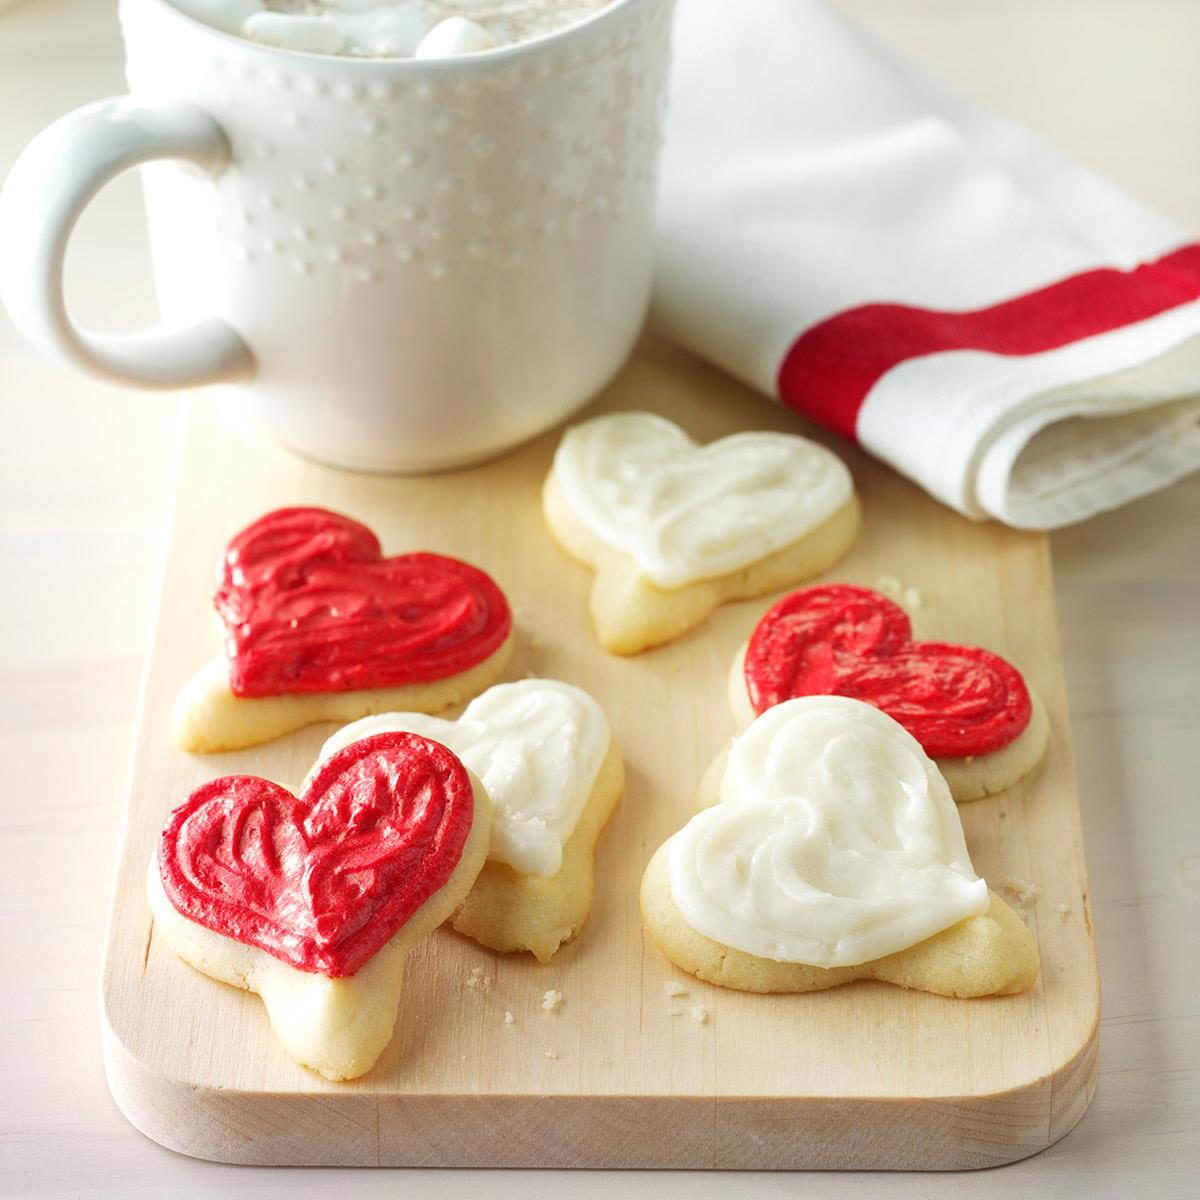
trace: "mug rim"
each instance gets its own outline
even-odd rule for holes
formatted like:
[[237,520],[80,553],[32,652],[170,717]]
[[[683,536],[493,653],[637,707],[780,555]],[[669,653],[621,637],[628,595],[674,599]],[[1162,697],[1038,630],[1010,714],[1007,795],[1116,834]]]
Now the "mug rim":
[[183,28],[192,30],[197,36],[210,37],[227,46],[237,46],[243,52],[286,62],[300,59],[308,64],[365,73],[386,71],[409,74],[480,70],[537,53],[543,49],[581,37],[617,18],[618,14],[637,5],[655,3],[671,5],[675,0],[611,0],[590,16],[561,28],[520,42],[505,44],[469,54],[439,58],[418,59],[412,56],[374,57],[327,54],[274,46],[219,29],[184,11],[169,0],[119,0],[118,11],[122,19],[126,10],[140,6],[157,9],[168,19],[177,21]]

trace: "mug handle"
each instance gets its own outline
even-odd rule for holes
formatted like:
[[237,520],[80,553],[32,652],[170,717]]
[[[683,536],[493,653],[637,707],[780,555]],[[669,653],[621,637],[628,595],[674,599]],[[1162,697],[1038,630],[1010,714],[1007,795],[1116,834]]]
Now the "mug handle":
[[215,316],[182,326],[161,325],[136,334],[115,336],[85,331],[71,321],[64,298],[63,269],[68,240],[83,209],[104,184],[126,169],[154,159],[185,159],[216,173],[231,160],[226,134],[213,118],[194,106],[180,102],[149,104],[127,96],[94,102],[57,120],[34,139],[14,164],[0,196],[0,294],[16,326],[39,348],[57,353],[85,371],[107,379],[144,388],[187,387],[250,375],[254,358],[240,335]]

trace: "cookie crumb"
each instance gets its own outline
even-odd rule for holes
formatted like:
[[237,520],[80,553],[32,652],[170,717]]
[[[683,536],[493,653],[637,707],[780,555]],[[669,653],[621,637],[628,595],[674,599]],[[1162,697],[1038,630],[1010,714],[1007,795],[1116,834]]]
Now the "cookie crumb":
[[683,1015],[683,1009],[675,1008],[669,1009],[669,1015],[672,1017],[678,1017]]
[[551,1060],[557,1059],[559,1056],[557,1051],[551,1048],[549,1048],[544,1051],[544,1058]]
[[514,1016],[512,1012],[507,1009],[504,1014],[504,1023],[511,1026],[514,1022]]
[[878,575],[876,582],[876,589],[888,595],[896,596],[900,595],[903,589],[899,580],[892,576],[888,575]]
[[999,882],[999,890],[1012,898],[1019,907],[1025,908],[1034,905],[1042,894],[1042,890],[1039,886],[1032,882],[1014,877],[1009,877]]
[[669,998],[675,998],[682,997],[687,995],[687,989],[677,981],[671,980],[664,983],[664,989],[665,995]]
[[488,976],[482,968],[474,966],[471,970],[466,980],[466,987],[471,990],[487,990],[490,986],[492,981],[492,977]]
[[564,1001],[563,993],[555,989],[548,989],[543,995],[541,1007],[543,1011],[551,1013],[557,1013],[560,1009]]
[[1068,919],[1072,912],[1071,906],[1064,903],[1056,904],[1056,911],[1060,920],[1065,921]]
[[921,608],[923,602],[921,592],[915,587],[909,587],[904,589],[903,596],[903,601],[906,607],[913,610]]
[[710,1015],[706,1007],[702,1005],[697,1005],[690,1008],[689,1012],[693,1020],[697,1023],[702,1025],[708,1023],[710,1019]]

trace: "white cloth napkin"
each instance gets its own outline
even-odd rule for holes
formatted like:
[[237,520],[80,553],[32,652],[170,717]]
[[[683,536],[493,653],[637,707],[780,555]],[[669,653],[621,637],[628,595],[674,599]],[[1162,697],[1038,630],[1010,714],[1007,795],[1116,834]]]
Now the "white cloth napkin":
[[1200,466],[1200,243],[1099,178],[1071,164],[1024,132],[927,82],[814,0],[680,0],[661,190],[655,311],[658,327],[754,386],[850,437],[962,513],[1034,529],[1065,525],[1157,489]]

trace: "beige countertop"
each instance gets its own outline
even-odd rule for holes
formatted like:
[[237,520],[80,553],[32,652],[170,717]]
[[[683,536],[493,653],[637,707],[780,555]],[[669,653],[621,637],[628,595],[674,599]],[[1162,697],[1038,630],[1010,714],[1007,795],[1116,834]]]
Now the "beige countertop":
[[[238,1170],[184,1159],[155,1146],[128,1127],[107,1094],[101,1065],[97,996],[102,939],[144,648],[152,613],[177,406],[169,397],[131,393],[86,381],[28,349],[0,314],[0,400],[3,406],[0,549],[8,566],[0,599],[0,663],[5,681],[0,741],[8,760],[0,812],[1,1055],[7,1084],[0,1092],[0,1197],[282,1196],[292,1187],[309,1196],[433,1193],[573,1197],[636,1195],[697,1200],[720,1196],[1051,1196],[1191,1196],[1200,1162],[1200,996],[1195,980],[1200,914],[1200,478],[1052,538],[1104,995],[1099,1086],[1091,1111],[1071,1134],[1044,1154],[1015,1166],[964,1176]],[[1057,144],[1193,227],[1200,227],[1200,2],[1178,0],[840,0],[839,4],[951,84],[1042,131]],[[38,128],[73,105],[122,90],[118,36],[108,0],[30,0],[0,17],[0,172]],[[131,328],[153,315],[136,183],[124,178],[105,192],[80,227],[68,276],[76,310],[94,324]]]

